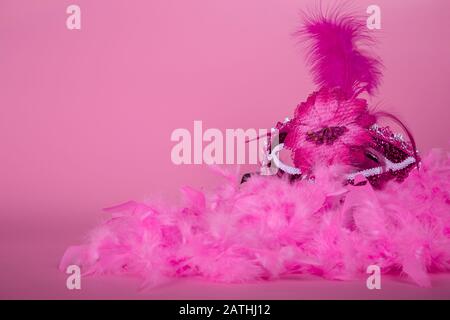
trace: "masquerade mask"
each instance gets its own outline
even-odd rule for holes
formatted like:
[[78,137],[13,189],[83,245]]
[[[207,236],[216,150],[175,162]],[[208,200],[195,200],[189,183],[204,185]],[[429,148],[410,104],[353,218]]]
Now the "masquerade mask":
[[[293,119],[277,124],[279,145],[268,146],[266,163],[270,166],[274,165],[281,170],[281,174],[289,174],[291,179],[304,178],[312,174],[315,166],[345,165],[354,168],[344,179],[349,183],[354,183],[355,177],[362,174],[373,186],[380,187],[389,180],[402,181],[418,163],[418,158],[414,140],[408,129],[398,118],[386,112],[371,112],[365,99],[359,97],[363,92],[371,95],[379,84],[381,75],[380,68],[381,62],[361,49],[372,41],[364,25],[349,17],[339,22],[320,18],[313,21],[307,21],[305,27],[299,31],[299,35],[309,43],[309,62],[316,84],[321,88],[309,96],[306,101],[297,106]],[[399,124],[407,134],[409,141],[405,141],[401,134],[394,134],[389,127],[381,127],[376,123],[382,118],[390,118]],[[294,166],[289,166],[281,161],[278,155],[282,149],[290,150]]]

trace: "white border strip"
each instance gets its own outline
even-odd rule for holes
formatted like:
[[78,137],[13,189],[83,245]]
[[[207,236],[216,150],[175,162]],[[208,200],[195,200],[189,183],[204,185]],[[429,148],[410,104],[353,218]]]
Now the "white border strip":
[[[389,160],[385,158],[386,163],[386,167],[376,167],[364,170],[354,173],[348,175],[345,177],[349,180],[354,180],[356,176],[361,175],[367,178],[376,175],[381,174],[387,171],[392,171],[396,172],[406,168],[416,162],[416,159],[413,157],[408,157],[403,161],[399,163],[394,163]],[[294,175],[298,175],[302,174],[301,170],[297,168],[289,166],[285,164],[279,159],[278,154],[284,148],[284,144],[278,144],[267,157],[268,161],[273,161],[278,168],[289,174]]]

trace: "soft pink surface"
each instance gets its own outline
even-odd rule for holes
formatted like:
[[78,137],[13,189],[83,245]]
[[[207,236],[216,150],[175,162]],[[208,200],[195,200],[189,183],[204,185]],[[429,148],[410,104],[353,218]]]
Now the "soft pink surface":
[[[240,0],[163,0],[141,1],[77,0],[82,9],[82,31],[68,31],[65,26],[65,8],[75,1],[3,0],[0,5],[0,157],[1,297],[142,297],[135,290],[135,281],[89,279],[80,293],[69,292],[64,288],[65,277],[55,269],[65,247],[75,242],[100,219],[99,209],[130,199],[141,199],[156,193],[171,199],[182,183],[204,186],[213,184],[211,175],[200,166],[175,167],[170,160],[170,133],[177,128],[191,128],[193,120],[203,120],[206,127],[230,128],[271,127],[279,120],[292,114],[297,103],[304,100],[314,88],[301,54],[291,35],[298,25],[298,11],[314,1]],[[448,76],[450,72],[450,45],[445,32],[449,27],[450,2],[446,0],[378,1],[382,9],[382,31],[376,32],[381,40],[377,52],[383,58],[386,69],[379,96],[371,102],[400,115],[411,128],[422,150],[447,146],[450,129],[448,125],[450,97]],[[437,276],[434,289],[421,289],[408,284],[389,282],[379,294],[367,291],[363,283],[295,282],[287,281],[251,286],[227,286],[192,283],[169,286],[150,293],[143,293],[143,297],[206,297],[242,297],[257,298],[264,294],[295,298],[333,295],[337,297],[406,296],[448,296],[450,281],[446,276]],[[364,10],[372,1],[361,0],[356,3]]]

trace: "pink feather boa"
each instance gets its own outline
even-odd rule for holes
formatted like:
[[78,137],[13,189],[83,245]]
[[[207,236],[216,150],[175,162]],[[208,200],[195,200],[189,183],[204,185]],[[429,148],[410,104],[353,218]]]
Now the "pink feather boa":
[[369,184],[361,186],[342,186],[340,169],[316,170],[316,181],[299,181],[294,183],[275,177],[254,177],[241,186],[236,175],[223,173],[227,181],[215,192],[208,195],[190,188],[182,188],[186,204],[177,209],[132,202],[112,209],[112,217],[90,233],[89,239],[85,245],[72,247],[66,251],[60,266],[63,271],[70,264],[80,264],[85,274],[130,274],[142,276],[145,285],[155,285],[167,278],[182,277],[199,277],[214,281],[235,283],[279,278],[292,274],[314,274],[330,279],[351,279],[361,276],[369,265],[378,265],[383,273],[406,274],[420,286],[430,286],[428,273],[450,271],[450,164],[449,155],[442,151],[434,151],[424,158],[420,170],[414,170],[402,184],[391,182],[382,190],[373,190]]

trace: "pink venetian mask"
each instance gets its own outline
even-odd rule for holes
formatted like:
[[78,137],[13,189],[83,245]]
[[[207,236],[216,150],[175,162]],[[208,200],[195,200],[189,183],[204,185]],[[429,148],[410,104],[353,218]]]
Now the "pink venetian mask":
[[[381,74],[380,70],[381,62],[361,49],[372,41],[364,24],[350,17],[339,21],[318,16],[307,22],[304,28],[299,31],[299,35],[310,42],[309,60],[315,81],[320,89],[309,96],[307,100],[297,107],[293,118],[277,125],[279,144],[275,146],[269,145],[268,154],[268,161],[278,167],[283,174],[289,174],[293,179],[311,176],[316,166],[344,165],[353,168],[344,179],[349,183],[354,183],[356,175],[363,175],[373,186],[380,187],[387,181],[392,180],[402,181],[419,162],[414,140],[409,131],[398,118],[386,112],[371,112],[365,99],[358,97],[363,93],[372,94],[380,82]],[[388,126],[381,127],[376,123],[382,118],[389,118],[400,124],[410,140],[406,142],[400,134],[394,134]],[[279,159],[278,154],[282,149],[290,149],[293,165],[287,165]]]

